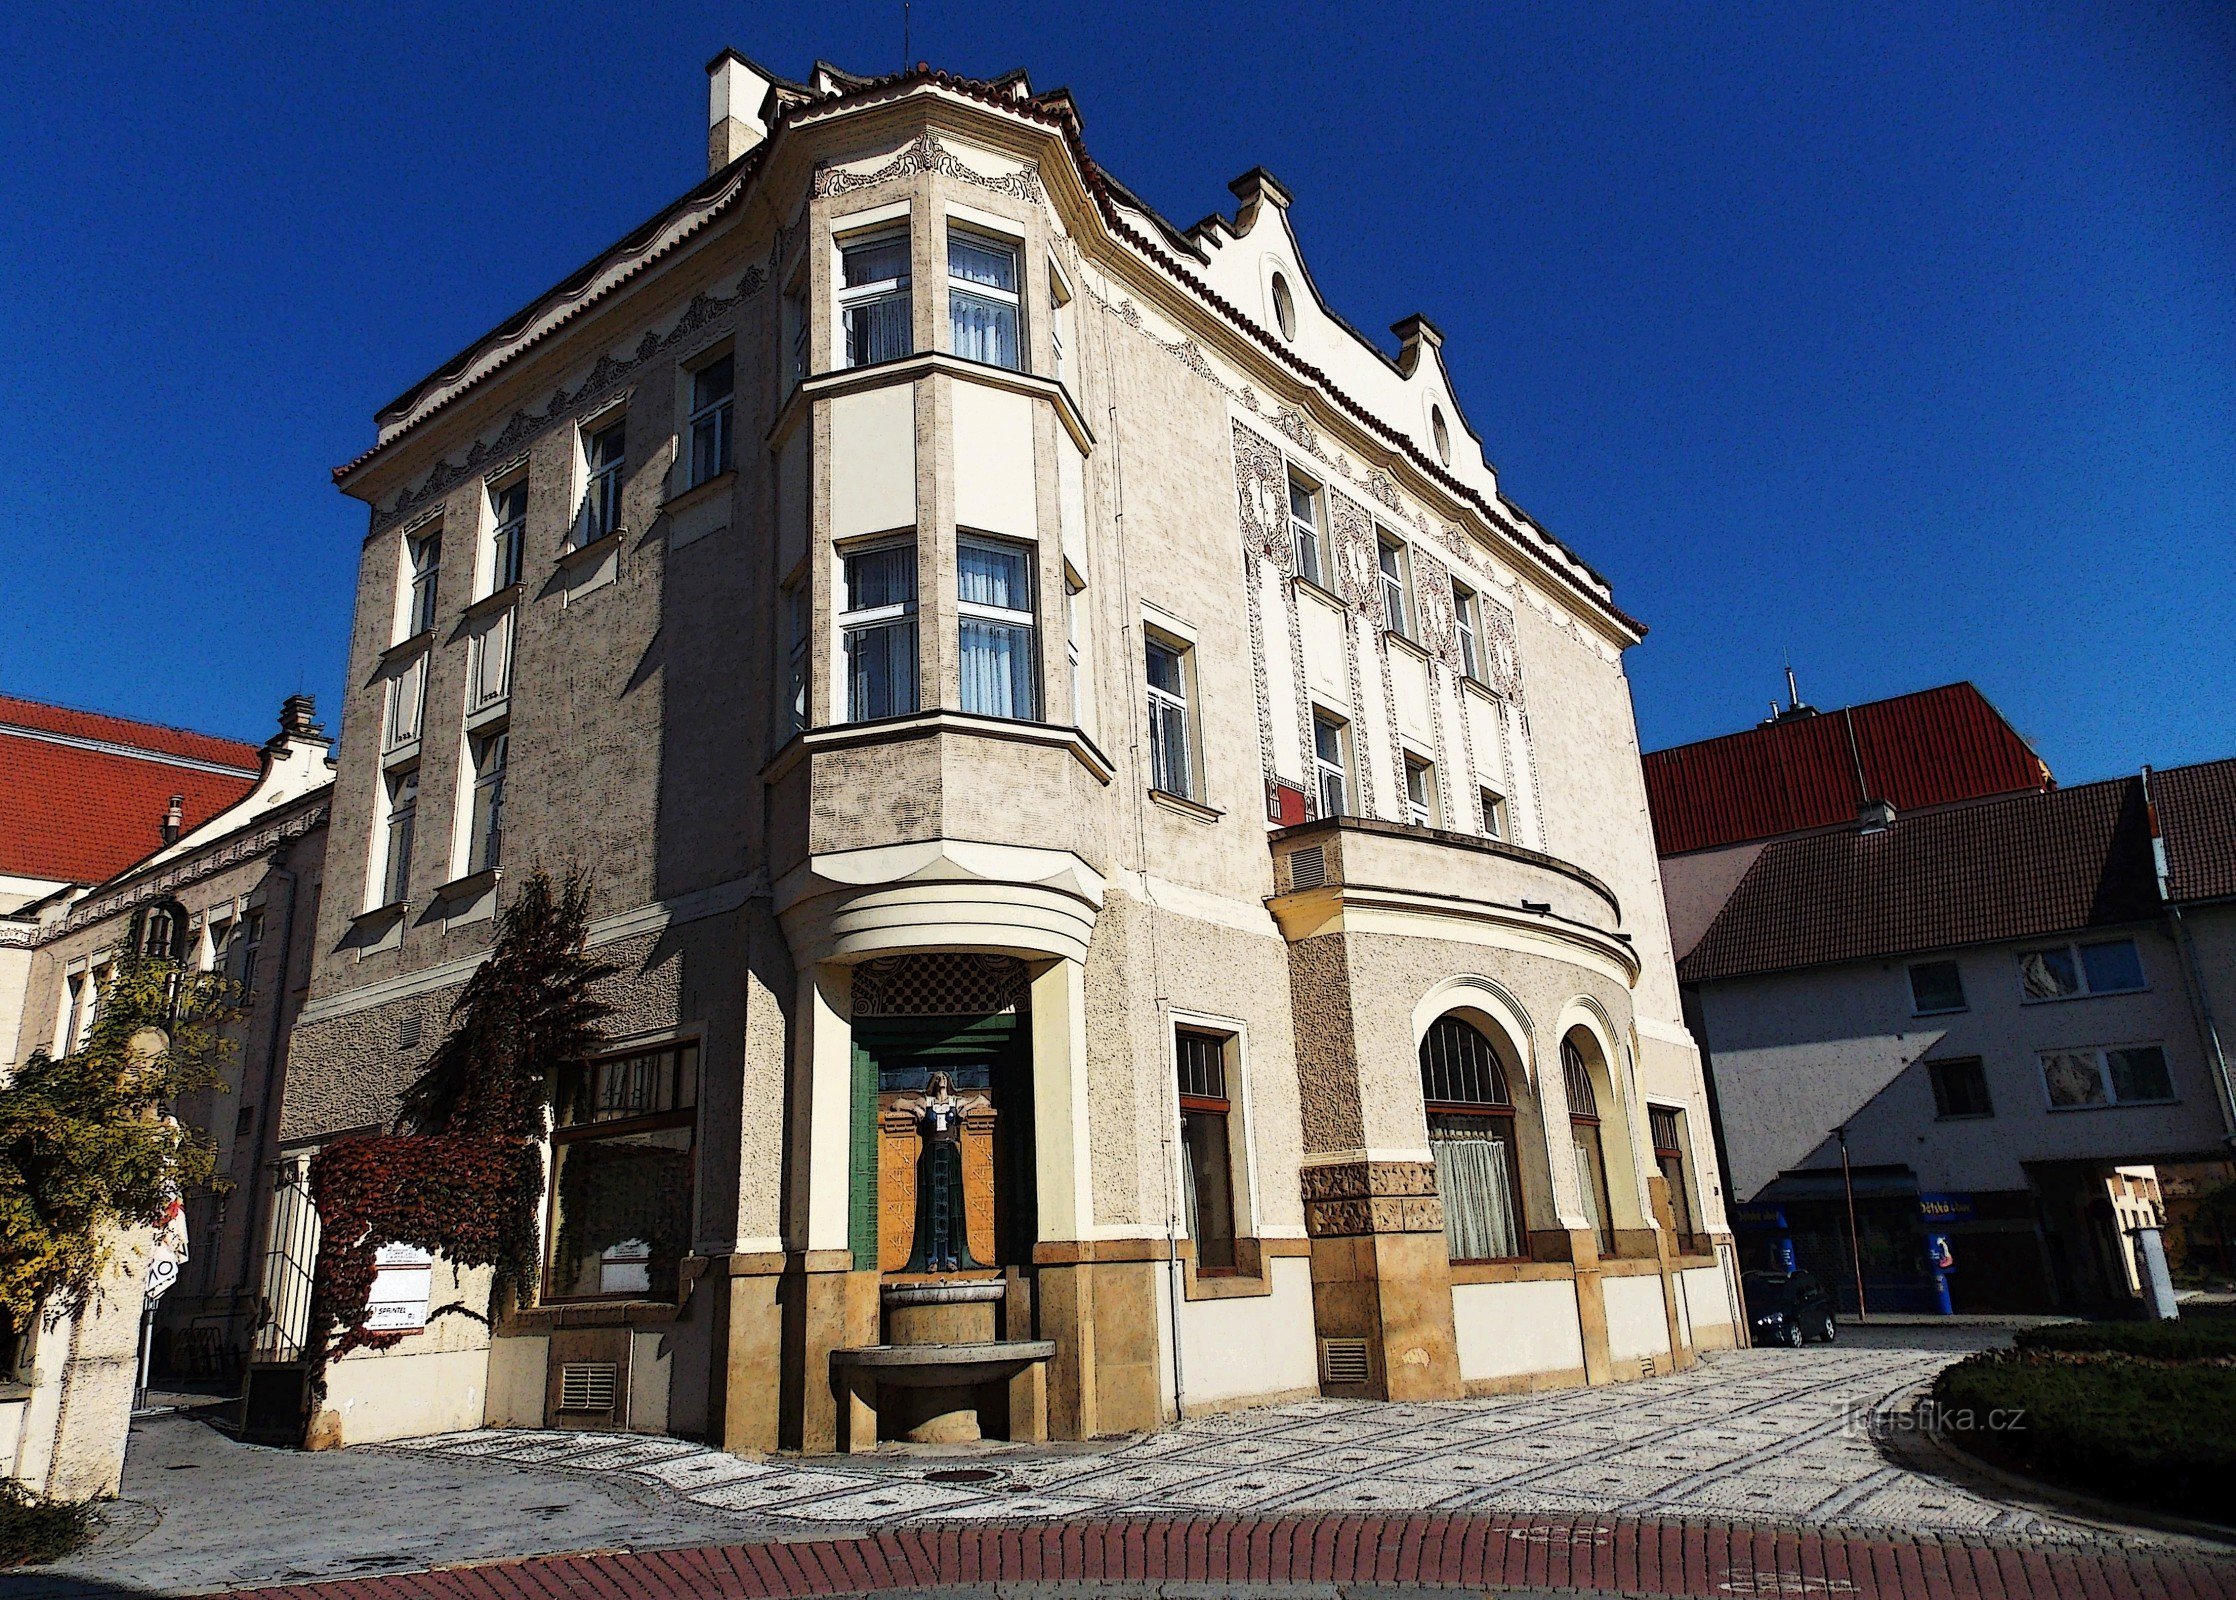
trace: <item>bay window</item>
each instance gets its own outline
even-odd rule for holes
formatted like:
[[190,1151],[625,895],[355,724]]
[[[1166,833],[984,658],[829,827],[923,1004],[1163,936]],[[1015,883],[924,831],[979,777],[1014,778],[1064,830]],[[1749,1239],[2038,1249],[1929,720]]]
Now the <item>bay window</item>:
[[1237,1264],[1228,1057],[1232,1037],[1186,1028],[1176,1030],[1175,1041],[1187,1231],[1194,1243],[1197,1269],[1200,1274],[1232,1274]]
[[680,1263],[689,1250],[692,1223],[694,1126],[699,1053],[696,1042],[685,1042],[565,1067],[554,1086],[548,1299],[620,1298],[673,1300],[678,1292]]
[[1037,714],[1037,660],[1031,550],[1027,546],[960,536],[957,548],[960,709],[987,716],[1032,720]]
[[914,712],[918,706],[917,665],[917,555],[914,541],[901,541],[849,552],[842,557],[842,600],[839,621],[847,682],[847,720],[864,721]]
[[692,392],[688,421],[690,477],[686,487],[694,487],[733,468],[734,357],[725,353],[695,369],[691,374]]
[[1448,1015],[1431,1024],[1419,1050],[1423,1096],[1438,1191],[1442,1197],[1449,1254],[1454,1263],[1520,1258],[1526,1251],[1526,1231],[1518,1166],[1514,1107],[1505,1070],[1489,1037],[1462,1017]]
[[494,593],[519,581],[523,572],[527,495],[527,480],[524,475],[491,490],[492,540],[489,592]]
[[948,240],[948,262],[951,344],[954,355],[1011,369],[1020,369],[1018,255],[1016,247],[984,235],[951,229]]
[[842,243],[838,299],[845,367],[857,367],[907,356],[913,352],[909,234],[904,230],[875,235]]
[[1151,633],[1146,642],[1147,711],[1151,760],[1151,788],[1187,799],[1196,799],[1196,779],[1189,705],[1189,650],[1179,643]]

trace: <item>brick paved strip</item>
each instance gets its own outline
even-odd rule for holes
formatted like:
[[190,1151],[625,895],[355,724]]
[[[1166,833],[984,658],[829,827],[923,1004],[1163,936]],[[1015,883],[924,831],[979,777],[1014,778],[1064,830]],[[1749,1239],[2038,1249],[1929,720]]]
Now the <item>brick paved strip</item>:
[[576,1554],[242,1592],[234,1600],[750,1600],[807,1595],[914,1592],[946,1586],[1074,1583],[1393,1584],[1476,1590],[1551,1584],[1589,1593],[1671,1596],[1854,1596],[1858,1600],[2147,1600],[2236,1596],[2236,1556],[2164,1547],[2134,1551],[1842,1535],[1706,1521],[1590,1517],[1349,1514],[1315,1518],[1225,1518],[902,1529],[866,1538],[805,1540],[697,1549]]

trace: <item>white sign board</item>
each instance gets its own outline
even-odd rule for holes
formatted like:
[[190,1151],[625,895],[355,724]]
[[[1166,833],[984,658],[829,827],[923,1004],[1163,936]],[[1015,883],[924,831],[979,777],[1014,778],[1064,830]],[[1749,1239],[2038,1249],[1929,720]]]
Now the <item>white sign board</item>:
[[381,1247],[375,1257],[375,1275],[362,1330],[373,1333],[422,1331],[427,1325],[431,1294],[432,1259],[429,1251],[406,1245],[392,1244]]

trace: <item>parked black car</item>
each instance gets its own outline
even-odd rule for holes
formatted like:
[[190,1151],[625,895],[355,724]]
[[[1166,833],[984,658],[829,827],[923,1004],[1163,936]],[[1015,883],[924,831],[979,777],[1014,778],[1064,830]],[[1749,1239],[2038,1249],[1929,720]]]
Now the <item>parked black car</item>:
[[1808,1338],[1831,1344],[1837,1336],[1833,1302],[1819,1281],[1809,1272],[1750,1271],[1742,1275],[1742,1288],[1755,1343],[1799,1348]]

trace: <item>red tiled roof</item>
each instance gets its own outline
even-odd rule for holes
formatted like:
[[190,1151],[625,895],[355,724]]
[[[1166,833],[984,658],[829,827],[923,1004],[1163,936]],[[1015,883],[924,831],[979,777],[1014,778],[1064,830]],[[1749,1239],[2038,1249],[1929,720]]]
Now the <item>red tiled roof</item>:
[[1665,856],[1852,822],[1865,799],[1886,800],[1901,812],[1994,795],[2049,788],[2049,770],[1975,686],[1962,682],[1841,710],[1761,725],[1739,733],[1648,753],[1643,764],[1658,853]]
[[2169,897],[2177,901],[2236,898],[2236,757],[2150,773],[2151,798],[2166,848]]
[[190,829],[236,803],[251,790],[260,768],[258,747],[238,741],[0,695],[0,873],[47,880],[93,883],[103,881],[161,847],[163,817],[171,795],[184,796],[183,827]]
[[2159,909],[2142,784],[2136,777],[1998,798],[1904,816],[1880,831],[1831,830],[1767,844],[1700,941],[1678,966],[1684,981],[1702,981],[2072,931],[2153,918]]

